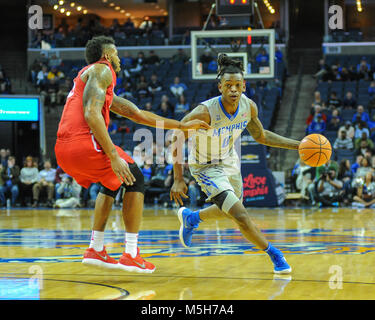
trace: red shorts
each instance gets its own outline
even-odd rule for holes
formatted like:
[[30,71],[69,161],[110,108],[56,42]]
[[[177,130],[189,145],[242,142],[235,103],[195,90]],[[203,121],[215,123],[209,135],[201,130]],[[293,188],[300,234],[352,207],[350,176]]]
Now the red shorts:
[[[104,152],[92,135],[91,138],[82,138],[75,140],[64,141],[58,139],[55,146],[55,153],[57,162],[64,172],[74,178],[78,184],[87,189],[92,183],[100,183],[107,188],[113,191],[118,190],[122,184],[112,169],[110,159]],[[134,160],[119,147],[115,146],[121,158],[125,160],[128,163],[134,163]]]

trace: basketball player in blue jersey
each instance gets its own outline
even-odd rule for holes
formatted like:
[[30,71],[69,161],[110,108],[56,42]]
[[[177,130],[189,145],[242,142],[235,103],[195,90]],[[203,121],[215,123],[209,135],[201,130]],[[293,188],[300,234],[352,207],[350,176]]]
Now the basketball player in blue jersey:
[[[235,222],[246,239],[268,254],[274,265],[274,273],[290,273],[291,269],[280,250],[271,245],[254,224],[242,202],[242,181],[239,158],[234,147],[234,142],[246,128],[256,141],[267,146],[297,150],[300,142],[283,137],[264,129],[258,117],[257,105],[243,94],[246,88],[244,79],[242,62],[231,59],[226,54],[221,54],[218,59],[218,88],[221,95],[203,102],[183,118],[182,122],[198,119],[210,124],[212,129],[204,131],[198,130],[190,137],[185,132],[181,139],[180,132],[174,131],[172,150],[174,158],[174,183],[170,192],[170,198],[182,206],[178,211],[178,216],[181,225],[179,233],[181,243],[186,247],[190,247],[194,229],[198,228],[199,223],[210,217],[221,217],[225,215]],[[182,149],[187,138],[191,138],[191,148],[188,161],[190,172],[207,196],[207,201],[215,203],[204,209],[193,211],[183,206],[182,198],[187,198],[187,187],[183,179],[183,168]]]

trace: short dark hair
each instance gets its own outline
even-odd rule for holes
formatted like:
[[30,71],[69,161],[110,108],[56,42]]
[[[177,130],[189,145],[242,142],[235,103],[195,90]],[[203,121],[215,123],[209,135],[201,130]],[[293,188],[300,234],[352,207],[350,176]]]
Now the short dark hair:
[[232,59],[228,56],[225,54],[220,54],[217,61],[218,65],[218,72],[217,79],[220,79],[223,74],[228,73],[241,73],[242,76],[243,74],[243,62],[239,60]]
[[95,63],[101,59],[103,52],[103,47],[106,45],[115,45],[115,42],[113,38],[105,36],[96,36],[89,40],[86,45],[85,54],[86,62],[89,64]]

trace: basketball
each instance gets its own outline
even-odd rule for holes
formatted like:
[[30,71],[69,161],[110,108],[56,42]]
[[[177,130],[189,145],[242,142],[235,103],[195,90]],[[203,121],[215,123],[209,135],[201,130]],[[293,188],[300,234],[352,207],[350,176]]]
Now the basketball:
[[329,161],[332,153],[331,145],[327,138],[322,135],[318,134],[311,134],[305,137],[304,137],[300,144],[298,149],[300,158],[304,163],[312,167],[318,167],[323,165]]

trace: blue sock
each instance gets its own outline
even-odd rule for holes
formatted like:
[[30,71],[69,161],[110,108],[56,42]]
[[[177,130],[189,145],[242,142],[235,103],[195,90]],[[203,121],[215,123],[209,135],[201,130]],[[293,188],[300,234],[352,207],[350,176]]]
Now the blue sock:
[[189,224],[193,226],[198,224],[203,220],[201,220],[199,215],[200,211],[201,210],[196,210],[198,211],[193,211],[187,218],[187,222],[188,220]]
[[264,251],[270,256],[279,255],[280,253],[280,252],[277,248],[273,247],[271,243],[269,241],[268,246]]

